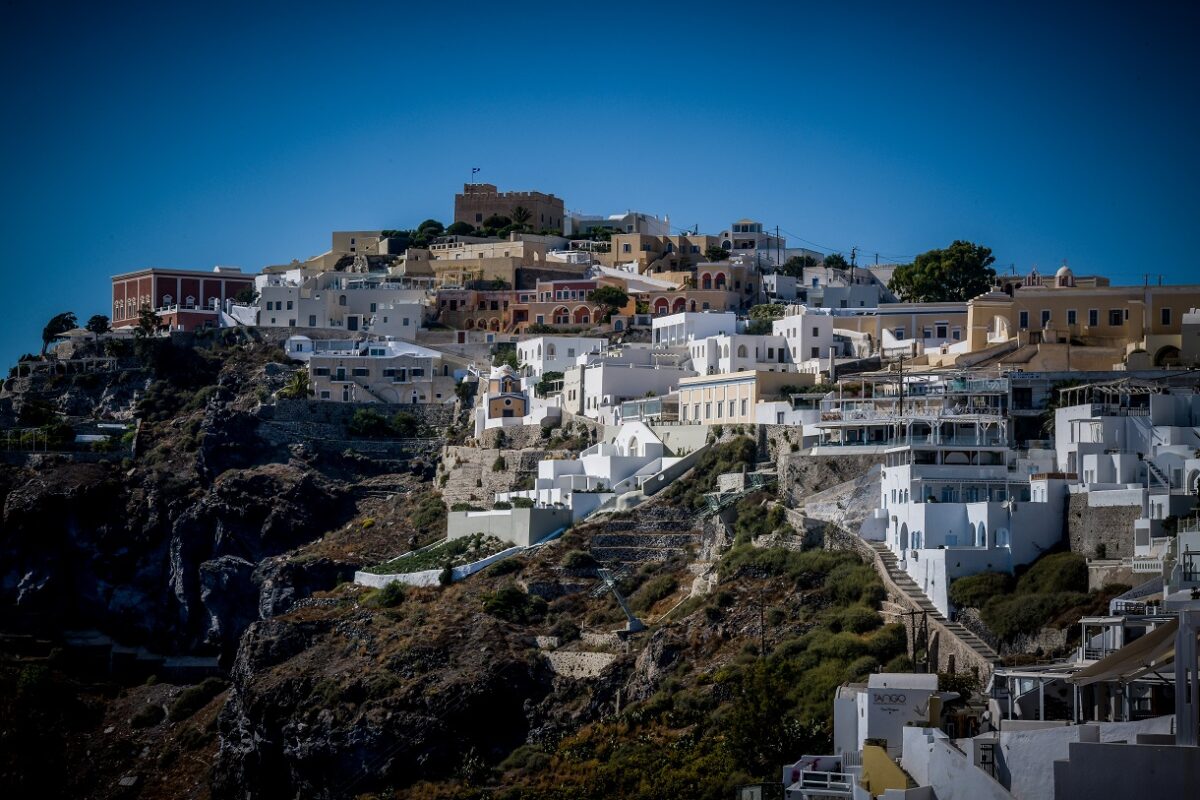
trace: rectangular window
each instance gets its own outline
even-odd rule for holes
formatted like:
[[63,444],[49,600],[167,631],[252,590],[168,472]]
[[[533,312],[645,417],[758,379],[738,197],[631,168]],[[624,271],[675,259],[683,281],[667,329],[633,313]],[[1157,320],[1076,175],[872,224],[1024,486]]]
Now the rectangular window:
[[625,242],[622,246],[622,253],[631,253],[631,244]]
[[748,412],[748,401],[745,399],[741,399],[741,413],[744,417]]
[[1028,311],[1020,311],[1019,316],[1019,329],[1027,329],[1029,325],[1029,316]]
[[1168,327],[1171,323],[1171,308],[1162,308],[1160,312],[1161,324]]
[[936,334],[937,338],[944,339],[947,337],[948,326],[940,324],[936,326]]
[[819,337],[819,328],[815,327],[812,328],[812,333],[813,337]]
[[922,339],[928,339],[932,338],[932,333],[933,333],[931,328],[926,327],[922,329]]
[[896,327],[893,332],[894,338],[898,340],[903,340],[905,337],[905,327]]
[[1108,322],[1109,326],[1121,326],[1123,322],[1123,313],[1121,309],[1110,309],[1108,317]]
[[418,378],[424,376],[424,368],[412,368],[410,373],[413,378]]
[[693,405],[693,419],[700,419],[700,405],[701,404],[697,403]]
[[820,357],[819,347],[811,347],[811,353],[810,357],[815,359]]
[[294,306],[293,302],[292,300],[288,300],[286,304],[287,311],[288,310],[292,310]]
[[320,394],[321,399],[326,399],[326,400],[330,399],[331,395],[329,390],[322,390]]
[[368,377],[370,374],[370,369],[362,367],[355,367],[352,371],[353,376],[358,377]]
[[1073,309],[1069,309],[1067,312],[1067,325],[1073,325],[1077,324],[1077,312]]
[[310,327],[316,327],[317,323],[316,319],[316,315],[310,315],[308,325]]
[[382,376],[386,378],[394,377],[395,373],[395,368],[385,368],[382,372]]
[[962,331],[958,328],[954,328],[952,332],[952,338],[955,342],[961,340]]
[[1099,314],[1098,309],[1088,309],[1088,325],[1093,327],[1098,325]]
[[[370,313],[375,313],[377,310],[377,304],[375,303],[370,303],[369,309],[370,308]],[[289,306],[290,308],[290,304],[289,302]]]
[[712,418],[712,412],[711,403],[705,402],[705,418],[708,419]]
[[313,369],[313,375],[320,377],[326,377],[330,375],[330,370],[326,367],[317,367]]
[[1051,311],[1049,310],[1043,309],[1041,313],[1041,324],[1043,328],[1047,326],[1051,319]]

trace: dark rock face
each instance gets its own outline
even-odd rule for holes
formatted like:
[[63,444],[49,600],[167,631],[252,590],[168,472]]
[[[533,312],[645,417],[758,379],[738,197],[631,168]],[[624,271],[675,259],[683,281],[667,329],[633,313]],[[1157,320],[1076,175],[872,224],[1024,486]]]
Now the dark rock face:
[[252,579],[258,591],[257,608],[259,618],[264,619],[289,611],[295,603],[309,596],[316,591],[326,590],[340,582],[352,580],[356,565],[325,558],[306,560],[295,560],[281,556],[264,559],[254,571]]
[[541,662],[493,640],[491,649],[475,635],[448,648],[437,643],[405,650],[392,657],[381,654],[370,614],[353,613],[349,616],[302,622],[279,617],[254,623],[244,636],[232,671],[233,689],[219,719],[221,747],[213,772],[213,798],[336,798],[453,775],[475,760],[496,760],[524,741],[528,733],[527,711],[549,692],[551,679]]

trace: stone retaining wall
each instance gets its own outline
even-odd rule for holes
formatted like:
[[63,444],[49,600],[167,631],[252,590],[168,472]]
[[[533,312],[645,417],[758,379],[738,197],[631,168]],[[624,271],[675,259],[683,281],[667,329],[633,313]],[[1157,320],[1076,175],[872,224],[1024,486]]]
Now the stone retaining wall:
[[1105,548],[1104,557],[1108,559],[1127,558],[1133,556],[1134,534],[1134,522],[1141,514],[1141,506],[1092,507],[1088,505],[1088,495],[1083,493],[1069,495],[1067,531],[1071,551],[1075,552],[1090,558],[1097,556],[1097,546],[1103,544]]
[[577,679],[598,677],[612,662],[616,660],[616,656],[608,653],[588,652],[555,651],[543,654],[551,669],[556,674],[565,677]]

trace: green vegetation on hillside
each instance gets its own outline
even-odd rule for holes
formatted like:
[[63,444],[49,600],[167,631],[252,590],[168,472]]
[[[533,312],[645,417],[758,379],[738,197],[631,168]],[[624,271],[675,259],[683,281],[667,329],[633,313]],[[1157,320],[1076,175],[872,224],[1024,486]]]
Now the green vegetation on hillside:
[[1086,559],[1077,553],[1059,552],[1042,556],[1018,577],[1003,573],[987,572],[954,580],[949,589],[949,598],[956,607],[979,607],[982,620],[1000,639],[1007,640],[1021,634],[1032,633],[1046,626],[1057,627],[1073,623],[1083,614],[1101,611],[1106,608],[1108,599],[1125,590],[1127,586],[1111,586],[1099,591],[1089,592]]

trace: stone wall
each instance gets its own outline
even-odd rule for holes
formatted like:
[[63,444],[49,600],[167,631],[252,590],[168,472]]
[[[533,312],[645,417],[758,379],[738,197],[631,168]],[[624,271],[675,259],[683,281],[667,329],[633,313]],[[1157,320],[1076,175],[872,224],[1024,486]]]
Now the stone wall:
[[400,411],[412,415],[425,426],[432,428],[448,428],[457,421],[456,404],[395,404],[373,403],[339,403],[308,400],[296,400],[278,399],[275,404],[262,406],[259,411],[260,419],[282,422],[315,423],[345,427],[359,409],[369,409],[389,418]]
[[476,441],[479,446],[487,448],[495,448],[499,446],[516,449],[531,448],[546,448],[549,441],[553,438],[575,438],[585,431],[591,443],[600,441],[603,436],[603,426],[596,421],[576,415],[564,414],[561,428],[556,419],[548,430],[541,425],[527,425],[485,430]]
[[857,479],[866,474],[872,467],[883,463],[883,455],[812,456],[801,453],[782,452],[777,459],[780,497],[795,506],[804,506],[809,496],[839,484]]
[[578,679],[598,677],[617,657],[611,653],[589,652],[555,651],[543,654],[551,669],[556,674],[565,677]]
[[[540,449],[517,450],[460,446],[445,446],[442,451],[442,461],[438,470],[438,482],[442,483],[442,476],[447,476],[442,487],[443,498],[449,508],[459,502],[468,502],[485,509],[492,508],[495,493],[515,491],[524,483],[530,486],[537,476],[538,462],[563,454]],[[504,459],[504,467],[498,470],[494,467],[499,457]]]
[[1070,550],[1090,558],[1097,556],[1097,545],[1105,545],[1104,557],[1108,559],[1127,558],[1133,556],[1134,542],[1134,522],[1141,514],[1141,506],[1089,507],[1087,493],[1069,495],[1067,528]]

